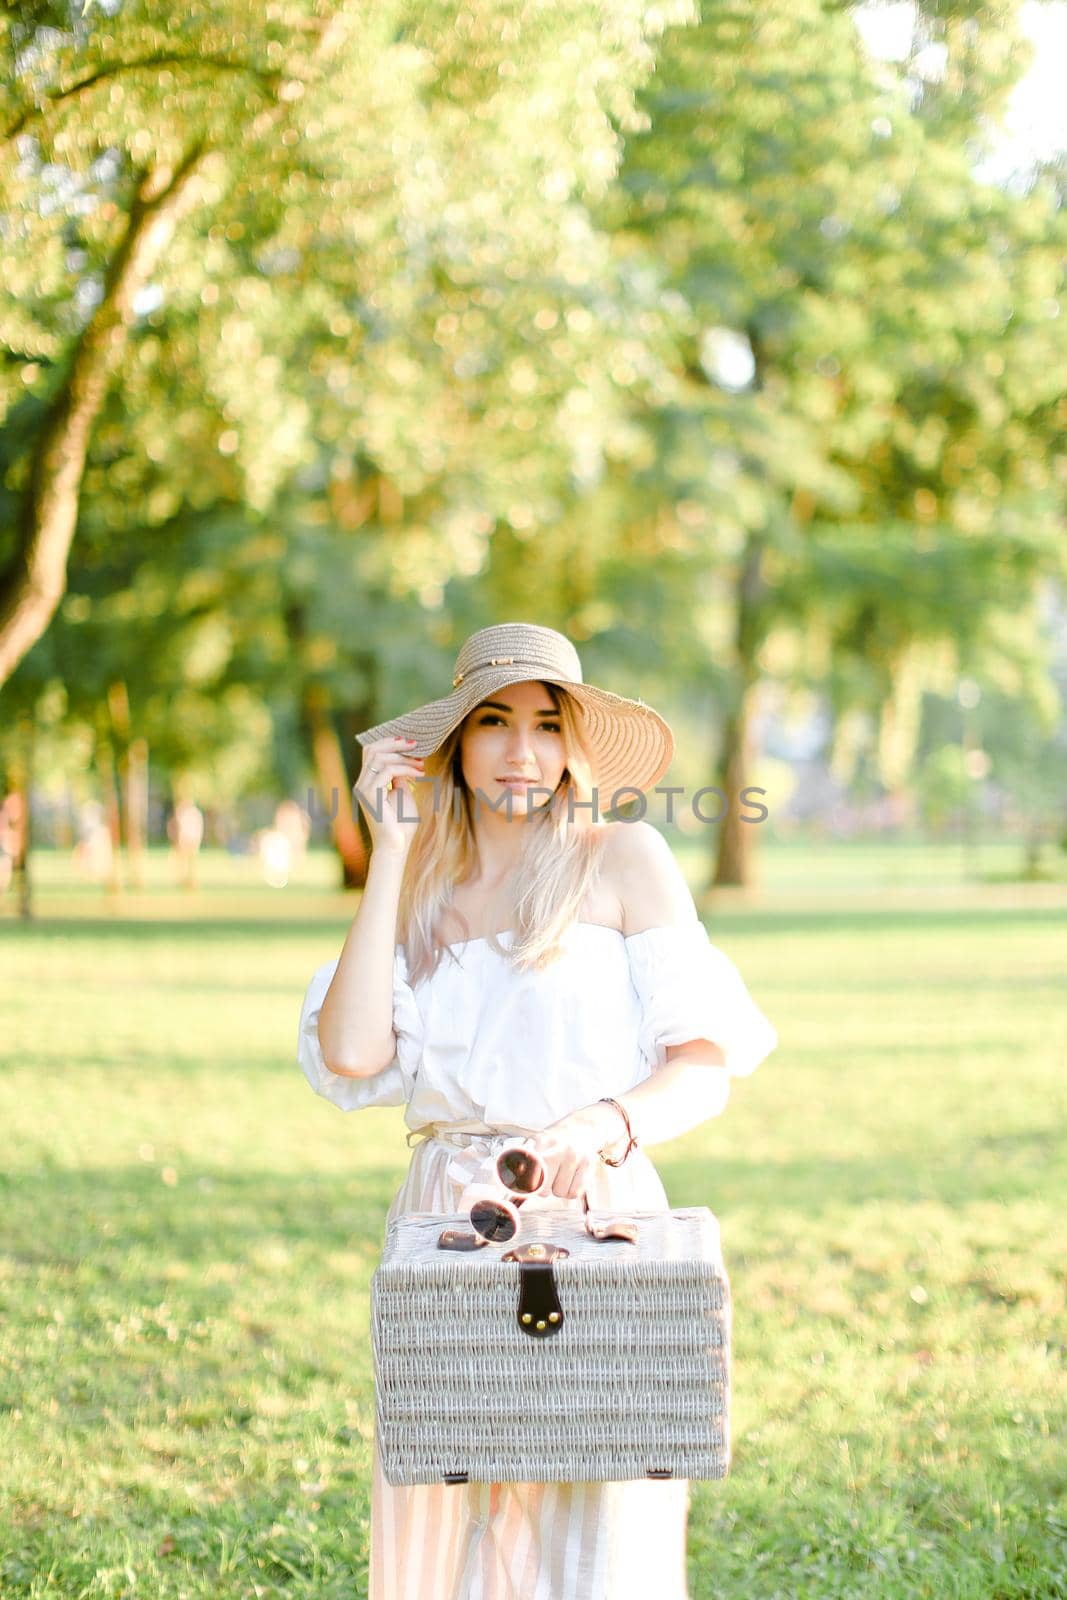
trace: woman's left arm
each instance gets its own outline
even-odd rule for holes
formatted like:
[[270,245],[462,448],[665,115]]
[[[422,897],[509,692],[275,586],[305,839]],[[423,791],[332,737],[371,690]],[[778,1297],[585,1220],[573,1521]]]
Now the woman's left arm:
[[[696,1041],[667,1048],[667,1063],[635,1087],[612,1097],[625,1107],[633,1133],[642,1147],[672,1140],[722,1113],[728,1101],[730,1083],[721,1048],[706,1041]],[[579,1137],[585,1132],[587,1142],[615,1158],[623,1154],[629,1141],[624,1120],[614,1105],[595,1101],[574,1111],[553,1125],[553,1132],[560,1133],[565,1122]]]
[[[615,1096],[629,1116],[634,1136],[645,1146],[672,1140],[722,1113],[729,1099],[730,1077],[723,1064],[724,1055],[720,1046],[701,1040],[667,1048],[667,1063],[634,1088]],[[609,1155],[616,1156],[624,1150],[628,1141],[625,1125],[619,1112],[611,1104],[600,1104],[596,1109],[614,1119],[614,1128],[607,1124],[605,1149]],[[621,1143],[616,1136],[621,1129]]]
[[[721,1064],[722,1049],[706,1041],[696,1041],[667,1048],[667,1063],[639,1085],[613,1097],[626,1109],[634,1136],[642,1147],[676,1138],[723,1111],[729,1095],[729,1075]],[[598,1101],[578,1108],[545,1129],[536,1141],[539,1152],[554,1168],[553,1194],[563,1197],[578,1196],[603,1152],[614,1159],[622,1157],[629,1142],[625,1122],[614,1104]]]
[[[644,1081],[614,1097],[627,1111],[634,1136],[642,1147],[675,1139],[724,1111],[729,1097],[730,1079],[723,1047],[705,1038],[694,1038],[682,1043],[664,1046],[665,1060]],[[610,834],[605,866],[617,896],[625,935],[655,926],[700,926],[691,892],[666,840],[648,823],[617,824]],[[601,1150],[614,1159],[621,1157],[629,1145],[626,1126],[616,1106],[596,1101],[577,1109],[544,1130],[539,1140],[551,1158],[561,1158],[552,1191],[558,1195],[577,1195],[589,1170],[597,1164]]]

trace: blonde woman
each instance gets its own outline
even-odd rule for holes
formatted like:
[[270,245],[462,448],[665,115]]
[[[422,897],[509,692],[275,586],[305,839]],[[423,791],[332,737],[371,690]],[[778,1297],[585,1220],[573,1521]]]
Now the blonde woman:
[[[418,1210],[449,1214],[495,1148],[524,1136],[546,1164],[554,1205],[578,1204],[584,1188],[593,1208],[669,1209],[669,1201],[646,1147],[675,1138],[725,1109],[731,1077],[751,1073],[778,1041],[731,960],[710,943],[668,844],[651,824],[603,821],[603,812],[660,781],[674,752],[670,728],[653,708],[585,683],[574,644],[552,629],[509,622],[478,631],[459,650],[451,694],[359,734],[364,763],[354,791],[366,810],[373,848],[366,886],[340,955],[313,974],[300,1019],[299,1060],[313,1088],[343,1110],[403,1103],[413,1155],[388,1217]],[[686,1600],[687,1481],[483,1483],[393,1486],[384,1478],[376,1442],[372,1478],[370,1600],[643,1600]]]

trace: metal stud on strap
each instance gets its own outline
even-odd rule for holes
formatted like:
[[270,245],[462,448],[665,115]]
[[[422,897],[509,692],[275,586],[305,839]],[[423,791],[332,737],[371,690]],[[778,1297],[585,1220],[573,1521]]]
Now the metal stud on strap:
[[453,687],[458,686],[466,675],[468,671],[476,671],[488,665],[510,664],[514,664],[515,658],[511,657],[498,657],[496,658],[490,658],[489,661],[477,664],[476,666],[459,672],[452,681]]
[[567,1248],[551,1242],[532,1241],[526,1244],[515,1246],[500,1258],[505,1261],[517,1261],[520,1265],[519,1297],[516,1312],[518,1324],[523,1332],[534,1338],[546,1338],[562,1330],[564,1318],[552,1266],[553,1261],[567,1257],[570,1253]]

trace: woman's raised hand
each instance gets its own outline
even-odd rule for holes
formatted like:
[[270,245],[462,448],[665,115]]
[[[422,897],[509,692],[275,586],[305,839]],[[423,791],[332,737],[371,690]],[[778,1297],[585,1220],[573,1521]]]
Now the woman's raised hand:
[[[370,743],[363,748],[363,764],[352,793],[364,809],[374,849],[407,852],[420,818],[411,786],[414,781],[424,776],[424,758],[409,755],[410,747],[415,741],[400,737],[391,737]],[[400,796],[402,792],[406,795],[401,814]]]

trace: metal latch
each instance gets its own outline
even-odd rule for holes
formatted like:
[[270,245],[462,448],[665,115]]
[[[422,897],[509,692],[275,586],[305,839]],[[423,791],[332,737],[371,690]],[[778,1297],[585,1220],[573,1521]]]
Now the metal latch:
[[516,1246],[502,1255],[501,1260],[518,1262],[520,1266],[520,1282],[517,1317],[520,1328],[532,1338],[546,1338],[558,1332],[563,1324],[564,1317],[552,1268],[553,1261],[569,1256],[569,1249],[554,1243],[534,1241]]

